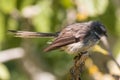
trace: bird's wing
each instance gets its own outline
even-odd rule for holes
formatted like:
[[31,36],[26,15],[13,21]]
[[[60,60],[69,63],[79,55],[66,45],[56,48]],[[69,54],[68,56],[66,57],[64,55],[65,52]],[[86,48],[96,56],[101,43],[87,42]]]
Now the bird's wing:
[[[84,26],[83,25],[79,26],[79,27],[74,25],[74,27],[69,26],[71,27],[67,27],[61,31],[57,38],[51,43],[53,44],[51,44],[46,48],[44,50],[45,52],[57,49],[64,46],[74,43],[80,41],[86,36],[86,32],[89,32],[87,31],[86,31]],[[75,27],[77,28],[74,28]],[[80,28],[82,29],[79,29]]]

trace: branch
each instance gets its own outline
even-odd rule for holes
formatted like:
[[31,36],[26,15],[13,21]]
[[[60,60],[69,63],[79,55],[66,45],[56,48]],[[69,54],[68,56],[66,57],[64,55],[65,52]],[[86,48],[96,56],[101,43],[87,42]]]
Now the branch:
[[75,55],[75,60],[74,65],[71,69],[70,71],[71,75],[71,79],[69,80],[81,80],[80,76],[83,70],[83,67],[85,62],[88,57],[89,56],[87,52],[81,52],[81,53],[76,56]]
[[14,49],[10,49],[3,51],[0,52],[0,62],[3,63],[11,60],[18,59],[22,58],[24,55],[25,54],[23,49],[21,48],[12,48]]

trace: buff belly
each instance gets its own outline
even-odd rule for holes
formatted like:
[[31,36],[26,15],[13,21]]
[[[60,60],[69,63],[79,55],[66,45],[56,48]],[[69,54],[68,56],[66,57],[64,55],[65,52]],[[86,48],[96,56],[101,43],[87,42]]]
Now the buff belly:
[[61,48],[69,54],[78,54],[78,53],[87,51],[93,47],[93,46],[99,42],[99,40],[90,40],[88,41],[87,42],[87,43],[82,42],[78,42],[76,43],[70,44],[64,47]]

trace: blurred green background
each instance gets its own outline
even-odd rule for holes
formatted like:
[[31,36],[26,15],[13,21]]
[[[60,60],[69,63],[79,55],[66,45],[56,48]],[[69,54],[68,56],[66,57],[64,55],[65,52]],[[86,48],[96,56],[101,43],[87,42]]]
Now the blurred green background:
[[[120,0],[0,0],[0,80],[67,80],[69,77],[69,69],[72,67],[73,63],[73,59],[74,55],[69,55],[64,52],[65,51],[57,50],[45,53],[44,54],[43,49],[49,44],[46,44],[53,40],[49,38],[42,39],[44,38],[23,39],[15,37],[12,36],[14,35],[9,34],[8,30],[24,30],[28,31],[45,32],[54,32],[58,31],[65,26],[76,22],[80,22],[93,20],[97,20],[101,22],[106,26],[108,33],[108,39],[110,43],[111,46],[110,46],[113,52],[116,59],[119,54],[120,56]],[[92,76],[88,74],[88,70],[86,69],[87,70],[83,73],[88,75],[92,78],[86,79],[89,77],[84,77],[84,75],[82,75],[84,79],[85,80],[98,80],[100,79],[96,79]]]

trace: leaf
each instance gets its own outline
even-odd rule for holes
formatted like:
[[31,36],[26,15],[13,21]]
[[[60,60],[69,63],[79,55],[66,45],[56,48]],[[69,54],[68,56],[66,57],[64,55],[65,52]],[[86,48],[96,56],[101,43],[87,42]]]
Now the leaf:
[[24,0],[19,2],[21,2],[21,5],[19,7],[22,9],[25,7],[32,5],[35,1],[36,0]]
[[51,5],[51,1],[43,0],[44,1],[40,1],[38,4],[39,9],[40,11],[39,16],[38,14],[35,18],[34,16],[33,23],[34,25],[36,30],[39,31],[45,32],[49,32],[50,31],[51,21],[52,12]]
[[120,35],[120,16],[119,11],[117,15],[116,13],[116,19],[117,17],[116,24],[116,28],[115,26],[116,33],[119,37]]
[[106,10],[109,2],[108,0],[76,0],[76,4],[77,4],[79,10],[77,10],[88,15],[89,16],[93,17],[99,15],[103,14]]
[[1,45],[5,38],[5,22],[4,15],[0,13],[0,50],[2,46]]
[[16,0],[0,0],[0,10],[4,12],[5,13],[10,13],[15,9],[16,5]]
[[100,45],[95,45],[92,50],[92,51],[97,52],[98,52],[105,55],[109,55],[108,51],[99,46]]
[[10,74],[6,66],[5,65],[0,63],[0,80],[10,80]]
[[63,7],[68,8],[73,7],[73,5],[72,0],[59,0]]

